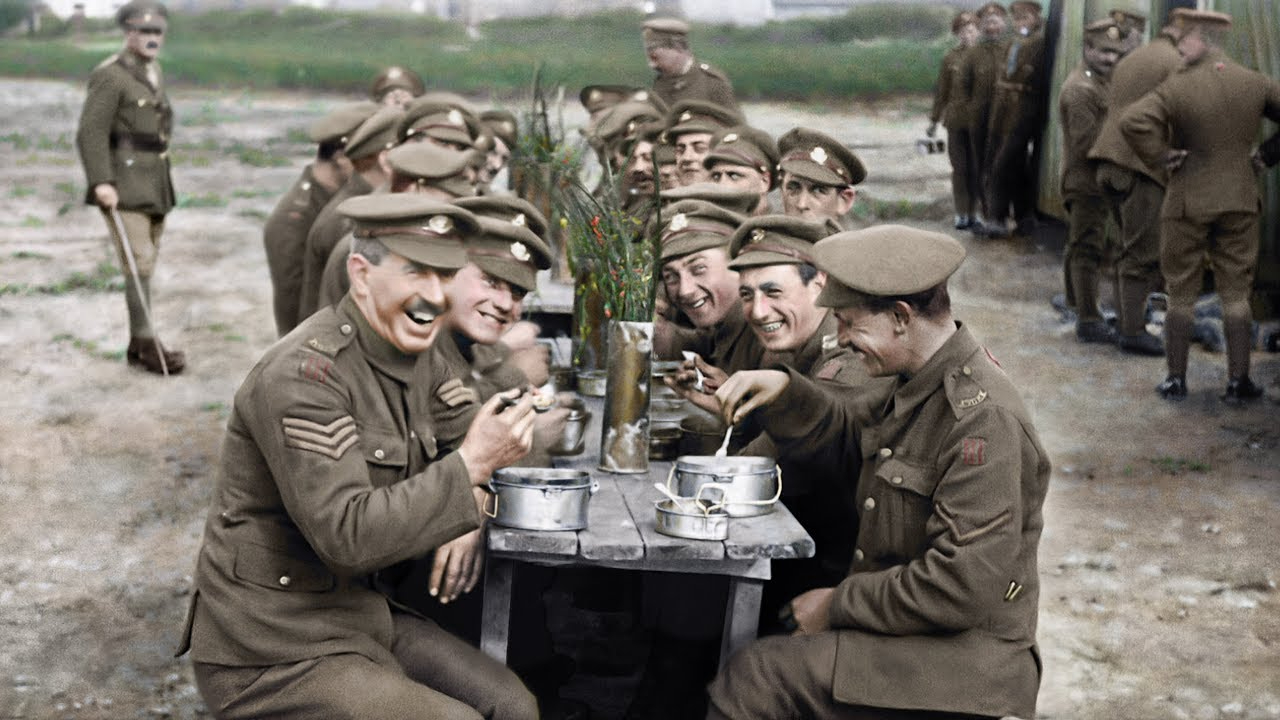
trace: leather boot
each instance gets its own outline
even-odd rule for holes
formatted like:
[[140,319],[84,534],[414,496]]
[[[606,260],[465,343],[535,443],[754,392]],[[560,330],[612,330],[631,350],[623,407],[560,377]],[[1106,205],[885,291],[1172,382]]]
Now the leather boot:
[[1185,378],[1187,369],[1189,350],[1193,320],[1189,308],[1171,308],[1166,316],[1165,328],[1166,357],[1169,377]]
[[[173,375],[181,373],[185,367],[185,354],[181,351],[165,349],[155,338],[136,338],[131,338],[126,354],[127,361],[130,366],[139,366],[149,372],[162,375],[167,369],[168,374]],[[163,353],[163,364],[161,360],[161,353]]]
[[1223,402],[1233,405],[1240,405],[1246,402],[1260,398],[1264,393],[1263,389],[1252,382],[1248,375],[1241,377],[1233,377],[1229,382],[1224,393],[1220,398]]
[[1121,276],[1118,281],[1119,295],[1117,304],[1118,308],[1119,346],[1122,350],[1135,354],[1157,356],[1165,353],[1164,343],[1146,330],[1146,307],[1148,294],[1146,281]]
[[1242,317],[1233,313],[1225,315],[1223,319],[1223,333],[1226,341],[1228,378],[1248,378],[1250,366],[1250,354],[1252,347],[1252,319],[1246,316]]

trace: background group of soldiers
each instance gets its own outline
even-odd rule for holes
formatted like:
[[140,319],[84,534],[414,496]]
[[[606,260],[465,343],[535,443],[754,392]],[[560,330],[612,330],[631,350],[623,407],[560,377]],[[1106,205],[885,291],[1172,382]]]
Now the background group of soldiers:
[[[1219,46],[1232,21],[1226,14],[1178,8],[1149,43],[1143,43],[1147,17],[1129,10],[1115,10],[1085,27],[1082,59],[1063,84],[1056,105],[1061,118],[1064,163],[1060,186],[1070,226],[1064,259],[1065,302],[1076,315],[1076,337],[1080,342],[1115,344],[1127,354],[1167,356],[1168,374],[1156,392],[1174,401],[1186,396],[1185,376],[1193,330],[1193,305],[1205,287],[1205,269],[1212,270],[1213,288],[1221,298],[1228,359],[1228,384],[1222,399],[1232,403],[1258,399],[1263,390],[1248,378],[1253,331],[1249,302],[1258,254],[1259,195],[1256,172],[1280,159],[1280,135],[1255,146],[1262,118],[1280,119],[1279,84],[1228,59]],[[1037,2],[1012,2],[1009,9],[1020,37],[1002,41],[1004,9],[995,2],[956,17],[953,26],[959,44],[945,57],[930,122],[944,121],[949,134],[957,228],[970,223],[975,202],[993,219],[974,231],[1002,237],[1006,199],[1011,197],[1019,218],[1031,218],[1035,200],[1018,194],[1034,187],[1030,147],[1041,134],[1046,77]],[[1163,338],[1149,331],[1150,297],[1161,292],[1169,296]],[[1116,313],[1114,326],[1102,317],[1098,288],[1107,279],[1113,284]],[[1119,236],[1108,238],[1109,220]]]

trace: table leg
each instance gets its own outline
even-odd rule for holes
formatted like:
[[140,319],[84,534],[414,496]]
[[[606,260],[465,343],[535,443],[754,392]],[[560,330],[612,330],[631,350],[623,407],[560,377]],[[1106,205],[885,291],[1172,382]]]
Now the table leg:
[[732,654],[755,639],[758,631],[758,622],[764,581],[756,578],[730,577],[729,594],[724,623],[719,667],[723,668]]
[[490,556],[486,563],[484,586],[480,648],[484,653],[505,664],[507,657],[511,608],[512,581],[514,561]]

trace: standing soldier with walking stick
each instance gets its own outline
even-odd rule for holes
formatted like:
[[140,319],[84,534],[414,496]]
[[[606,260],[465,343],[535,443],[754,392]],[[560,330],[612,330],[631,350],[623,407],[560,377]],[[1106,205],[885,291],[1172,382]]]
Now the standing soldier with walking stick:
[[150,313],[150,282],[153,275],[165,216],[175,203],[167,153],[173,113],[165,92],[157,59],[167,27],[167,11],[164,5],[146,0],[133,0],[120,8],[115,18],[126,35],[123,49],[103,62],[92,72],[76,138],[88,185],[87,202],[101,208],[126,276],[126,299],[129,313],[130,341],[127,352],[128,363],[158,374],[177,374],[186,366],[183,352],[165,349],[156,336]]

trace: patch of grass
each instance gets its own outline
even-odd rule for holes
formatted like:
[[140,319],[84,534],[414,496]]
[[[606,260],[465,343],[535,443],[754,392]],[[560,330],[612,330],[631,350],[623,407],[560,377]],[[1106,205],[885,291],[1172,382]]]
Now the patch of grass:
[[306,129],[294,127],[288,129],[284,138],[285,142],[296,144],[311,145],[313,143]]
[[9,197],[14,198],[23,198],[32,196],[36,194],[36,189],[28,186],[15,186],[11,189]]
[[0,137],[0,141],[12,145],[15,151],[24,151],[30,149],[32,145],[31,140],[24,135],[16,132],[11,132]]
[[188,195],[184,195],[180,196],[177,202],[177,207],[186,208],[219,208],[224,207],[228,204],[227,200],[217,193],[204,193],[206,194]]
[[293,162],[291,158],[265,150],[261,148],[238,142],[232,145],[230,152],[235,155],[242,164],[254,167],[281,167],[289,165]]
[[224,412],[227,408],[226,403],[219,401],[213,401],[209,402],[201,403],[200,410],[207,412]]
[[16,251],[11,254],[11,259],[22,260],[47,260],[51,259],[51,256],[45,254],[32,251],[27,251]]
[[245,199],[251,199],[273,197],[278,195],[280,191],[273,189],[237,189],[232,192],[232,198]]
[[1169,456],[1163,456],[1150,459],[1151,464],[1164,473],[1170,475],[1177,475],[1189,472],[1204,473],[1211,469],[1209,465],[1201,461]]
[[102,350],[96,341],[83,339],[69,333],[61,333],[53,337],[53,343],[69,343],[75,348],[97,358],[112,361],[119,361],[125,359],[126,349],[112,350]]
[[3,286],[0,290],[0,294],[31,294],[62,295],[76,291],[101,292],[117,292],[124,289],[124,280],[118,268],[111,262],[103,261],[90,273],[76,271],[60,281],[41,285],[17,284]]
[[31,215],[27,215],[20,224],[21,227],[32,228],[40,228],[46,225],[45,221],[37,217]]
[[81,197],[82,193],[80,188],[77,184],[67,181],[60,181],[54,185],[54,189],[60,194],[70,196],[77,199]]
[[217,333],[224,333],[231,330],[231,326],[225,323],[212,323],[206,327],[212,332]]
[[936,203],[916,201],[906,199],[892,200],[884,200],[868,196],[864,193],[859,193],[856,198],[852,212],[858,218],[883,222],[907,219],[937,219]]
[[249,219],[263,221],[267,220],[271,214],[263,210],[255,208],[250,208],[238,211],[237,216]]

